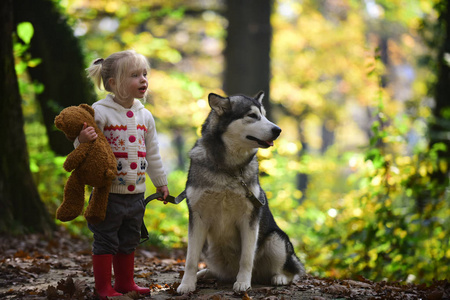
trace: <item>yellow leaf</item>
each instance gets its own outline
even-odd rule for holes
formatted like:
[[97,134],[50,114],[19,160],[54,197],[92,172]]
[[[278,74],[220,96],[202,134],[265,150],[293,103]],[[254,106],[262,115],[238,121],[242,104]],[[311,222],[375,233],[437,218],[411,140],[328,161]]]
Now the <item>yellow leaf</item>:
[[421,164],[418,171],[419,171],[419,174],[423,177],[425,177],[427,174],[427,169],[426,165],[422,164]]
[[401,229],[402,228],[396,228],[394,231],[394,235],[400,237],[402,239],[404,239],[407,234],[407,232],[406,231]]
[[440,160],[439,163],[439,169],[442,173],[446,173],[448,169],[448,164],[446,160]]
[[374,186],[379,186],[382,180],[381,176],[379,175],[376,176],[372,179],[371,184]]

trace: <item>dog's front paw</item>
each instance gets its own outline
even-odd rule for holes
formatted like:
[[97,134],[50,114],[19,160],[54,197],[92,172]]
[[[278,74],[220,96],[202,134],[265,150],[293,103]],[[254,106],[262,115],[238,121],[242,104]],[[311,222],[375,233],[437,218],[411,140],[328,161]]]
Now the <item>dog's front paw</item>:
[[233,290],[236,292],[244,292],[250,289],[251,287],[251,283],[249,282],[242,282],[236,281],[233,286]]
[[195,291],[196,289],[196,284],[194,283],[185,284],[187,283],[181,283],[178,287],[177,289],[177,293],[180,294],[184,294]]
[[281,274],[278,274],[273,276],[271,282],[272,280],[272,285],[276,285],[278,286],[282,285],[286,285],[291,281],[285,275]]

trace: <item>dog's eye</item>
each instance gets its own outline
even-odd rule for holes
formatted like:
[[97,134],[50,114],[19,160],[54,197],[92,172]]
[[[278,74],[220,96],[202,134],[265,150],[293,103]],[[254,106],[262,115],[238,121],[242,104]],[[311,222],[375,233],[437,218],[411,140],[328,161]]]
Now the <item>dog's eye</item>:
[[254,119],[255,119],[259,118],[258,117],[255,113],[252,113],[247,116]]

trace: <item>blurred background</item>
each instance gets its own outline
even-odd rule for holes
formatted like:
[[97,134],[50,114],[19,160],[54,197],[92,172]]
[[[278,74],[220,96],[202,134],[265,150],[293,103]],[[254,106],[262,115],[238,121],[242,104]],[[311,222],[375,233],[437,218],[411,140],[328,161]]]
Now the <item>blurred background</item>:
[[[3,132],[1,138],[11,142],[1,145],[2,173],[0,178],[1,232],[51,231],[62,225],[75,235],[90,235],[83,216],[65,224],[54,220],[55,212],[62,200],[63,188],[69,174],[62,167],[65,157],[74,147],[53,125],[53,119],[64,107],[86,103],[91,104],[107,95],[102,91],[96,90],[86,77],[84,70],[94,58],[107,56],[117,51],[132,49],[148,57],[152,68],[149,77],[150,94],[145,104],[155,117],[163,159],[169,176],[169,189],[174,196],[184,190],[189,162],[188,153],[200,134],[200,127],[209,112],[207,97],[212,92],[224,95],[242,93],[252,96],[262,89],[266,94],[264,102],[268,117],[282,128],[283,132],[272,148],[259,151],[261,183],[267,193],[274,216],[280,227],[287,232],[308,272],[314,275],[340,278],[362,276],[372,280],[388,279],[418,283],[450,278],[450,211],[448,182],[450,111],[448,63],[450,59],[449,18],[447,0],[168,0],[21,0],[12,3],[11,38],[6,37],[13,49],[15,77],[18,81],[18,92],[5,90],[1,107],[2,125],[15,126],[19,132],[12,137]],[[143,247],[184,248],[187,243],[188,212],[184,203],[177,206],[151,202],[147,208],[145,221],[152,238]],[[11,157],[26,140],[22,169],[12,165]],[[7,125],[5,116],[14,106],[17,112]],[[148,195],[156,190],[148,179]],[[24,135],[24,141],[13,142],[18,135]]]

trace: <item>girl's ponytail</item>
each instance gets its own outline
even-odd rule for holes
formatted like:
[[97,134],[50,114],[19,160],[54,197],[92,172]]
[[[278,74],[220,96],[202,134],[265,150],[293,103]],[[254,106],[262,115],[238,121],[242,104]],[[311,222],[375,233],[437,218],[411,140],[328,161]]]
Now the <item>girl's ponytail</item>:
[[104,60],[103,58],[96,58],[86,70],[88,74],[88,77],[92,78],[93,82],[101,91],[102,87],[102,75],[101,73]]

